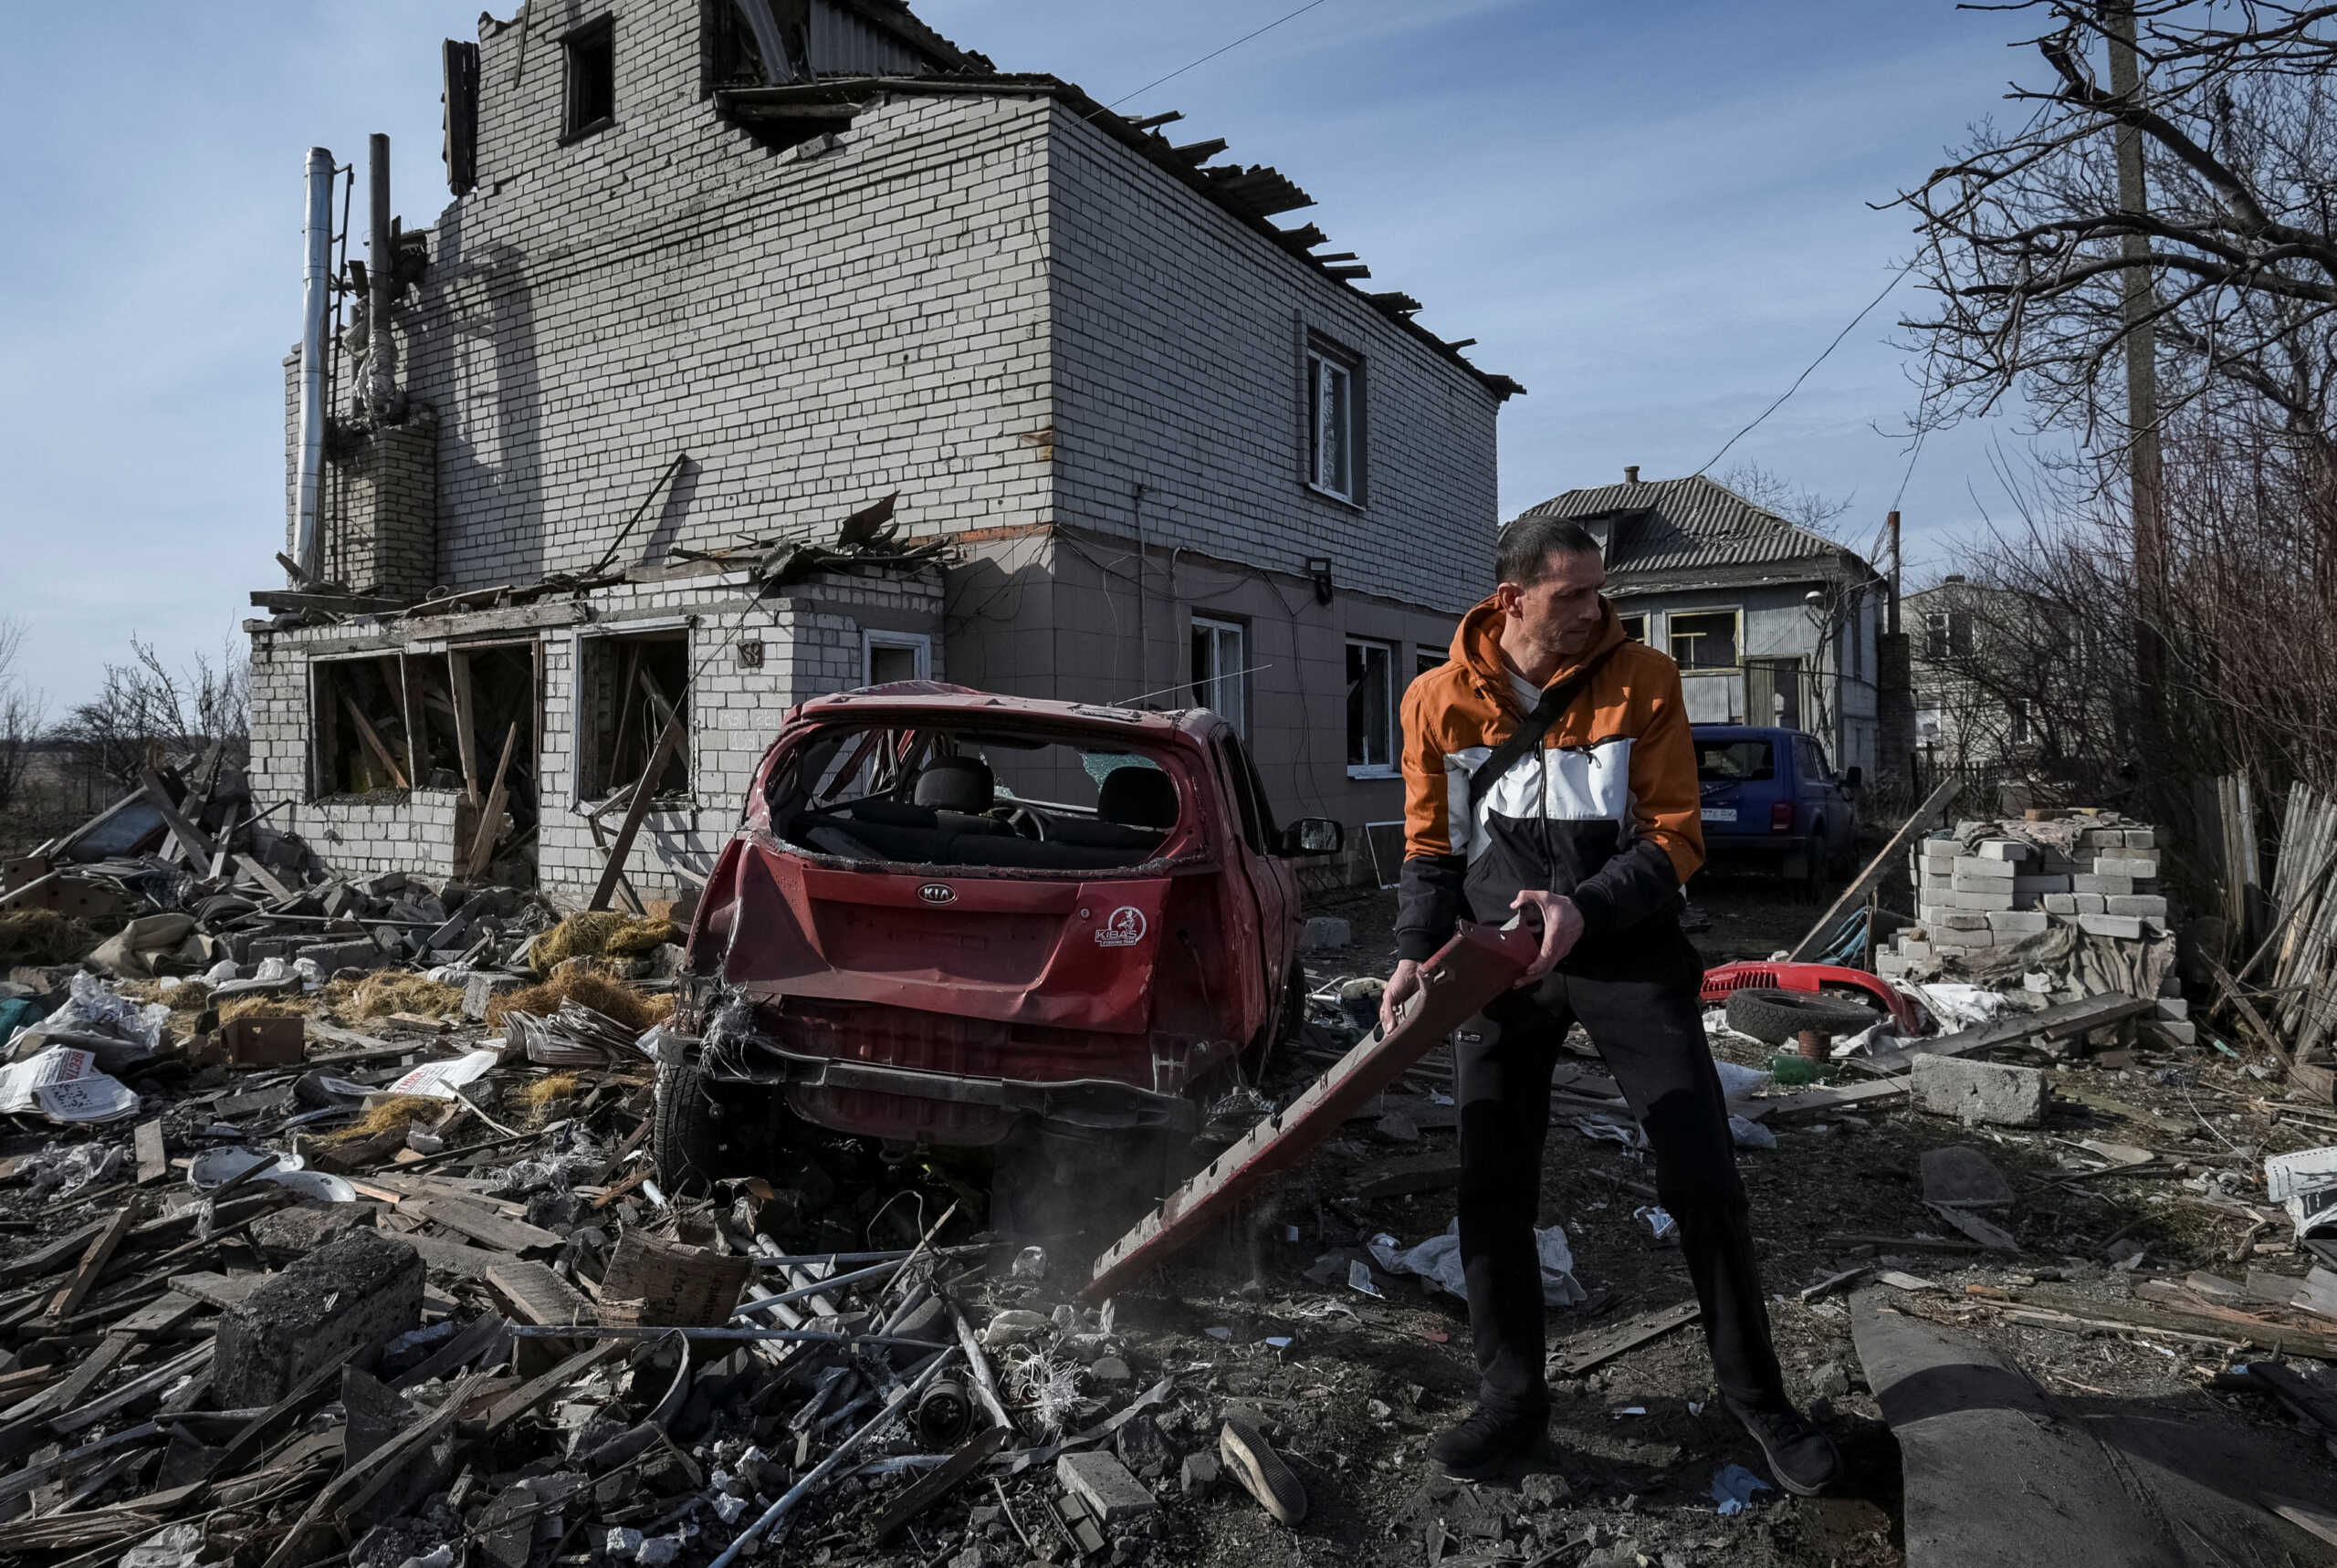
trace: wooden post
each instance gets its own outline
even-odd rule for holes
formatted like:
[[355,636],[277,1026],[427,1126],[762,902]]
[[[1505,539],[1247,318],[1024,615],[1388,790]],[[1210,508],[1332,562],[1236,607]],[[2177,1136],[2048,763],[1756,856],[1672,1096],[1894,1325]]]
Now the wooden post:
[[639,829],[654,799],[656,782],[676,754],[686,728],[685,715],[676,711],[666,723],[634,793],[609,855],[589,908],[595,911],[608,907]]
[[411,788],[410,783],[377,732],[345,690],[341,695],[344,709],[357,728],[361,739],[366,748],[389,775],[395,788],[403,789]]
[[481,802],[479,789],[474,709],[469,655],[451,648],[447,653],[449,690],[454,710],[457,748],[466,798],[476,809]]
[[410,656],[398,654],[392,656],[397,673],[400,699],[405,734],[406,770],[413,787],[420,787],[424,778],[427,752],[425,730],[426,717],[414,674]]
[[1787,962],[1810,962],[1819,943],[1838,926],[1844,915],[1879,884],[1892,861],[1945,804],[1954,792],[1956,781],[1952,778],[1940,783],[1896,832],[1787,956]]
[[498,835],[498,827],[507,798],[507,771],[516,746],[518,723],[509,725],[493,780],[475,831],[472,844],[460,870],[465,882],[475,880],[487,867]]
[[199,875],[206,872],[215,849],[208,839],[181,814],[170,798],[161,774],[152,766],[141,770],[148,800],[155,808],[174,840],[178,854],[188,861]]

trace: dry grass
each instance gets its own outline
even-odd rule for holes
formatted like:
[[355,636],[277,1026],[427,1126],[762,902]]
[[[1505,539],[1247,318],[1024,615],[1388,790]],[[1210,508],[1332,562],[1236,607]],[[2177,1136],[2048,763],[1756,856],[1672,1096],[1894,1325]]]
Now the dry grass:
[[222,1024],[245,1017],[311,1017],[318,1011],[318,999],[305,994],[274,995],[262,993],[233,998],[219,1009],[219,1020]]
[[448,1102],[425,1096],[402,1095],[386,1099],[373,1106],[350,1125],[319,1138],[325,1146],[339,1145],[373,1139],[394,1130],[402,1134],[416,1121],[434,1121],[448,1108]]
[[615,911],[592,911],[569,915],[534,942],[529,960],[538,975],[549,974],[558,964],[573,957],[638,958],[651,955],[662,945],[679,942],[683,934],[671,922],[634,916]]
[[47,966],[77,962],[98,946],[104,938],[86,923],[48,909],[27,909],[0,912],[0,970],[19,965]]
[[465,998],[463,987],[431,980],[422,974],[407,971],[377,971],[351,982],[331,981],[325,992],[326,1000],[341,1017],[349,1019],[369,1019],[403,1012],[431,1016],[459,1015]]
[[654,996],[642,992],[595,968],[567,969],[542,984],[498,996],[489,1005],[487,1019],[490,1028],[500,1028],[507,1014],[516,1011],[540,1016],[554,1015],[563,1002],[572,1000],[595,1010],[638,1032],[669,1016],[675,1004],[671,996]]

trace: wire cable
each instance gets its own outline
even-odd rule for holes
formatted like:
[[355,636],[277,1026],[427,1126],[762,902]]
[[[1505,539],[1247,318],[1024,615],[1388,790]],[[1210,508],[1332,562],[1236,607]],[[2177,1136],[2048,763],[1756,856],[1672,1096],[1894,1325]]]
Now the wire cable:
[[1880,292],[1865,305],[1781,394],[1749,423],[1739,430],[1690,477],[1698,476],[1706,472],[1741,439],[1749,434],[1785,403],[1865,318],[1892,293],[1915,264],[1911,260],[1896,271]]
[[1324,4],[1327,0],[1310,0],[1305,4],[1217,49],[1190,62],[1106,105],[1107,110],[1116,110],[1119,106],[1244,44]]

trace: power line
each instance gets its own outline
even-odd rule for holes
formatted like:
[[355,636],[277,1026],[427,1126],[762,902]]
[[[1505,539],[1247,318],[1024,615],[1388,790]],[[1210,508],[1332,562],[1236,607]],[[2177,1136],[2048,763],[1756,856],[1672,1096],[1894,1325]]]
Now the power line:
[[1817,357],[1772,403],[1752,421],[1735,433],[1692,477],[1703,474],[1740,440],[1756,427],[1786,402],[1875,307],[1881,303],[1913,267],[1912,260],[1895,272],[1881,291],[1861,308]]
[[1305,4],[1219,48],[1113,101],[1105,107],[1115,110],[1142,94],[1224,54],[1324,4],[1327,0],[1309,0]]

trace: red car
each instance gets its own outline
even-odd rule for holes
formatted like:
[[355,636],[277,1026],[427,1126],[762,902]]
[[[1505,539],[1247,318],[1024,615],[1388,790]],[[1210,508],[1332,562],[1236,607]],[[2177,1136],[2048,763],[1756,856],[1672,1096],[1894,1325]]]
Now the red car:
[[1343,831],[1325,818],[1278,827],[1237,733],[1209,710],[1159,713],[999,695],[940,683],[911,681],[817,698],[794,709],[760,763],[738,833],[720,856],[692,925],[683,1004],[658,1065],[655,1149],[661,1177],[678,1191],[731,1174],[788,1118],[891,1145],[1000,1145],[1001,1158],[1032,1154],[1062,1182],[1101,1168],[1157,1186],[1172,1149],[1189,1144],[1211,1099],[1253,1077],[1269,1046],[1304,1018],[1295,857],[1336,852]]

